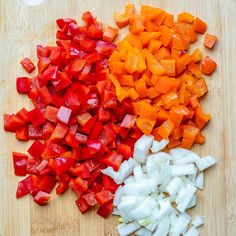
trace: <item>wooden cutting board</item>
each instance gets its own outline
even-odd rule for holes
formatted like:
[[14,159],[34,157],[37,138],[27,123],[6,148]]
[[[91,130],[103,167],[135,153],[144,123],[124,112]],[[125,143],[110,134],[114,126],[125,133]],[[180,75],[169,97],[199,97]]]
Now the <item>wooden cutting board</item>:
[[[138,9],[141,2],[162,8],[176,15],[181,12],[186,11],[200,17],[208,23],[208,32],[218,35],[219,40],[213,51],[205,50],[203,46],[203,36],[198,39],[199,47],[218,62],[218,68],[214,75],[206,79],[209,88],[209,92],[202,101],[205,110],[212,115],[212,120],[203,132],[206,136],[206,143],[201,146],[195,146],[194,150],[200,155],[212,154],[216,157],[218,164],[206,172],[205,190],[198,192],[198,206],[190,212],[194,215],[200,215],[204,217],[205,225],[201,230],[201,235],[226,236],[234,236],[236,231],[236,147],[234,139],[236,132],[236,77],[236,29],[235,25],[236,19],[236,0],[213,0],[209,1],[203,0],[164,0],[154,1],[129,1],[135,3]],[[66,16],[78,19],[83,11],[89,10],[103,22],[113,25],[113,11],[123,12],[126,1],[117,0],[46,0],[42,5],[35,7],[27,7],[19,0],[0,0],[0,7],[0,97],[1,101],[0,110],[2,118],[2,113],[12,113],[22,107],[31,108],[32,106],[26,97],[17,94],[15,88],[15,77],[26,75],[18,63],[25,55],[35,59],[35,45],[39,44],[46,45],[54,44],[56,27],[55,20],[60,17]],[[4,133],[1,127],[0,138],[0,236],[90,236],[117,235],[116,227],[118,223],[117,218],[111,217],[107,220],[103,220],[92,211],[82,216],[74,203],[76,195],[69,191],[61,197],[54,197],[50,204],[44,207],[38,206],[27,196],[19,200],[15,200],[15,192],[17,184],[20,178],[14,176],[11,151],[26,151],[29,143],[20,142],[16,141],[14,135],[10,133]]]

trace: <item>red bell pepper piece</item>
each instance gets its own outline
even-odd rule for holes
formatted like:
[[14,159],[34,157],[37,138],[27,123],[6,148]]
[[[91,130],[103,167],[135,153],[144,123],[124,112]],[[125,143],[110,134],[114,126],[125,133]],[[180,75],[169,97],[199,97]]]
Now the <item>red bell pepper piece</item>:
[[90,177],[90,171],[88,167],[84,162],[83,164],[77,165],[74,167],[70,168],[70,173],[74,176],[78,177],[78,176],[82,179],[86,179]]
[[50,49],[46,47],[43,47],[42,45],[38,45],[36,46],[37,56],[38,58],[43,57],[48,57],[50,54]]
[[92,192],[96,193],[100,192],[103,188],[102,184],[95,182],[93,182],[90,187],[91,191],[94,191]]
[[130,146],[126,144],[119,144],[117,147],[117,152],[123,156],[125,160],[127,160],[133,156],[133,152]]
[[45,175],[41,177],[40,178],[38,185],[38,188],[42,191],[49,193],[52,191],[56,183],[56,179],[54,177],[47,175]]
[[63,139],[66,134],[68,130],[68,126],[64,124],[59,122],[59,124],[58,122],[54,130],[49,139],[55,141],[59,141],[57,140]]
[[15,115],[4,114],[4,130],[10,132],[15,132],[16,130],[24,125],[24,121],[19,118]]
[[56,172],[59,176],[60,175],[68,170],[74,165],[75,162],[76,161],[71,158],[67,158],[59,157],[57,158],[55,158],[56,166],[57,169]]
[[76,200],[76,204],[81,212],[82,214],[88,211],[91,207],[92,206],[87,205],[84,200],[83,198],[78,198],[80,199]]
[[43,157],[41,158],[47,159],[54,158],[59,156],[66,151],[67,151],[64,146],[60,144],[53,141],[48,141],[46,144],[46,146],[41,156]]
[[102,147],[101,141],[100,143],[98,140],[88,140],[87,143],[87,147],[89,148],[90,152],[91,156],[92,155],[100,151]]
[[75,58],[74,60],[70,62],[68,69],[68,73],[72,76],[74,76],[74,75],[82,70],[86,62],[86,60],[84,59]]
[[45,118],[43,116],[41,112],[38,108],[34,108],[34,109],[28,112],[28,118],[31,123],[36,127],[44,123],[45,122]]
[[84,38],[86,39],[81,40],[79,44],[82,50],[86,52],[93,52],[95,49],[97,45],[96,41],[88,38]]
[[113,202],[112,200],[99,207],[98,211],[97,209],[97,214],[104,218],[106,218],[111,214],[113,207]]
[[78,123],[82,126],[83,126],[93,117],[87,112],[80,114],[76,116]]
[[88,181],[83,180],[79,177],[76,177],[78,178],[72,180],[71,187],[79,197],[80,196],[88,189]]
[[117,105],[117,98],[115,92],[107,89],[105,89],[103,93],[102,100],[102,104],[104,108],[111,108],[116,109]]
[[38,93],[43,103],[46,105],[50,104],[52,102],[52,98],[50,93],[49,92],[47,87],[45,86],[41,87],[38,91]]
[[81,130],[83,130],[81,131],[87,134],[89,134],[96,121],[97,117],[95,116],[91,118],[82,126]]
[[45,148],[45,144],[39,141],[34,141],[30,147],[29,146],[28,153],[35,159],[41,159],[41,156]]
[[95,169],[92,173],[90,177],[89,178],[88,183],[89,187],[101,174],[100,170],[99,169]]
[[101,39],[103,35],[103,33],[102,29],[103,25],[99,22],[95,22],[89,26],[87,31],[87,35],[91,38],[96,39]]
[[104,125],[101,133],[99,137],[99,141],[104,145],[106,145],[113,141],[116,137],[116,134],[115,133],[111,128],[109,124],[105,124],[107,125]]
[[58,71],[58,67],[56,66],[48,66],[43,72],[40,78],[40,82],[44,85],[47,85],[48,81],[53,80],[55,80],[57,76]]
[[84,162],[84,163],[88,168],[90,172],[92,172],[99,167],[100,163],[96,160],[94,159],[90,159]]
[[98,109],[98,121],[102,123],[104,122],[105,123],[109,121],[110,119],[110,114],[108,109],[101,107]]
[[72,82],[69,77],[67,73],[65,72],[58,72],[57,76],[57,80],[52,81],[52,83],[56,91],[57,92],[58,92],[66,88],[70,85],[71,85]]
[[29,125],[28,128],[28,135],[29,139],[42,139],[43,131],[41,126],[37,127],[32,126],[34,125]]
[[113,179],[106,175],[102,175],[102,179],[103,185],[105,189],[106,190],[107,190],[114,194],[116,191],[118,187],[118,186],[114,181]]
[[17,92],[21,94],[27,94],[30,90],[30,86],[31,82],[30,78],[26,77],[18,77],[16,80],[16,84]]
[[29,73],[31,73],[35,68],[34,64],[33,63],[30,59],[26,57],[27,58],[25,58],[20,62],[23,68]]
[[100,192],[95,194],[95,198],[99,205],[103,205],[108,202],[114,198],[114,193],[113,195],[110,191],[106,190],[104,190]]
[[72,110],[66,107],[62,106],[61,106],[57,114],[57,116],[58,120],[66,124],[68,124],[71,114]]
[[95,122],[95,123],[91,130],[89,137],[91,139],[97,139],[99,136],[103,128],[102,124],[99,122]]
[[26,171],[27,165],[28,156],[24,154],[16,152],[13,152],[12,155],[13,155],[14,171],[15,175],[21,176],[25,176],[26,175]]
[[95,50],[100,54],[107,55],[105,56],[110,56],[116,48],[116,45],[115,44],[103,41],[98,41],[97,44],[97,46]]
[[42,138],[45,140],[49,138],[53,132],[54,128],[55,130],[55,125],[53,123],[49,122],[45,122],[43,126],[42,134]]
[[47,204],[51,197],[51,195],[45,192],[41,191],[39,191],[34,197],[33,199],[35,203],[36,202],[38,205],[45,205]]
[[24,126],[19,128],[15,131],[16,133],[16,139],[23,141],[27,141],[29,140],[28,135],[28,127]]
[[22,120],[25,124],[28,123],[28,111],[24,108],[21,109],[21,110],[16,113],[16,117],[17,117]]
[[49,166],[48,165],[48,161],[43,159],[42,158],[41,162],[37,167],[37,168],[39,175],[46,175],[51,172],[51,170]]
[[38,61],[38,64],[37,65],[39,73],[41,73],[51,64],[51,60],[47,57],[40,57]]
[[61,18],[56,20],[57,25],[59,28],[59,29],[63,30],[65,26],[69,25],[71,23],[76,23],[76,21],[74,19],[70,18]]
[[88,26],[94,23],[95,21],[95,19],[91,13],[92,12],[87,11],[82,14],[82,19]]
[[69,90],[68,91],[64,96],[63,100],[66,106],[71,109],[74,113],[76,113],[80,107],[81,102],[80,101],[76,94],[73,92]]
[[32,182],[31,177],[32,176],[27,176],[27,177],[19,182],[18,181],[18,185],[16,193],[16,197],[19,198],[20,198],[26,195],[30,192],[31,180]]
[[77,132],[75,135],[75,139],[77,142],[77,144],[85,144],[86,143],[88,138],[87,135],[82,134]]
[[123,159],[123,156],[119,154],[116,152],[111,152],[107,154],[102,160],[102,162],[109,166],[111,166],[115,171],[119,171],[118,170]]
[[97,202],[95,198],[95,194],[92,192],[90,193],[88,193],[81,196],[81,197],[87,205],[92,206],[94,206]]
[[63,182],[59,182],[59,184],[56,189],[56,194],[59,195],[63,194],[68,188],[68,184]]
[[57,123],[58,119],[57,121],[57,114],[59,110],[58,108],[51,106],[47,106],[43,114],[44,118],[45,118],[50,121],[54,123]]

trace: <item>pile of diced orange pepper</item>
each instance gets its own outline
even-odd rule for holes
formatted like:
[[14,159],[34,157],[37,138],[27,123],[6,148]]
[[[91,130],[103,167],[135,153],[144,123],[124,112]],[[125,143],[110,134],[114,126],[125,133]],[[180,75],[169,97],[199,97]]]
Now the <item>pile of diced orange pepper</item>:
[[[216,68],[216,63],[209,56],[203,58],[200,50],[196,49],[191,53],[188,52],[189,46],[197,40],[197,33],[204,34],[208,26],[199,18],[185,12],[178,15],[177,21],[174,21],[174,16],[161,9],[143,5],[139,14],[134,14],[135,10],[133,4],[128,4],[124,14],[115,13],[115,20],[117,25],[121,28],[129,25],[129,33],[118,43],[118,47],[113,53],[109,60],[110,73],[110,79],[113,83],[115,87],[118,100],[121,102],[128,99],[132,103],[137,126],[146,135],[153,134],[157,140],[165,139],[169,139],[169,149],[179,145],[185,148],[190,148],[194,143],[203,144],[206,138],[202,135],[201,130],[207,123],[210,119],[210,115],[204,113],[199,102],[200,99],[206,94],[208,90],[203,74],[210,75]],[[207,34],[205,40],[205,47],[211,49],[214,45],[217,38],[213,35]]]

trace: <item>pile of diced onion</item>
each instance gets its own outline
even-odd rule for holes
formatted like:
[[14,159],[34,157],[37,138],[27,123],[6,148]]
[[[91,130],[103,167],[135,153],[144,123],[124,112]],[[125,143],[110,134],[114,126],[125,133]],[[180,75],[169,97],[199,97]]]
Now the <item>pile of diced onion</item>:
[[102,172],[111,177],[117,184],[121,184],[115,193],[113,214],[120,216],[119,220],[121,224],[118,227],[119,234],[122,236],[133,234],[143,236],[147,236],[151,235],[158,236],[163,236],[167,235],[174,236],[182,235],[189,236],[195,236],[199,234],[198,229],[203,223],[202,218],[198,216],[193,219],[186,211],[196,205],[196,193],[197,189],[203,189],[204,185],[204,176],[203,171],[216,163],[215,159],[211,156],[207,156],[200,158],[195,152],[181,148],[176,148],[166,152],[162,151],[168,143],[168,140],[156,141],[152,135],[148,136],[143,135],[136,143],[134,149],[134,156],[128,160],[123,162],[117,172],[110,167],[105,168]]

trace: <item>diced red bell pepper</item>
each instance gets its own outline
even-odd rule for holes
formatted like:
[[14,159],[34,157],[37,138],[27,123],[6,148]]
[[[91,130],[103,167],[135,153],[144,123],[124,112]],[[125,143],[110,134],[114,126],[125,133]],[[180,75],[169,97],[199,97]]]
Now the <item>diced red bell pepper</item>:
[[105,189],[106,190],[107,190],[114,194],[116,191],[118,187],[118,186],[114,181],[113,179],[106,175],[102,175],[102,179],[103,185]]
[[88,181],[83,180],[79,177],[78,176],[75,180],[74,178],[71,184],[72,185],[71,187],[79,197],[80,196],[88,189]]
[[82,134],[77,132],[75,135],[75,138],[77,142],[77,144],[85,144],[86,143],[88,138],[87,135]]
[[93,206],[97,203],[95,197],[95,195],[92,191],[91,193],[83,194],[81,197],[87,205],[92,206]]
[[100,143],[98,140],[88,140],[87,143],[87,147],[89,148],[91,155],[92,155],[100,151],[102,147],[101,141]]
[[44,123],[45,122],[45,118],[43,116],[41,112],[38,108],[34,108],[34,109],[28,112],[28,118],[31,123],[36,127]]
[[26,77],[18,77],[16,80],[16,84],[17,92],[21,94],[27,94],[30,90],[30,86],[31,82],[30,78]]
[[72,76],[74,76],[74,75],[82,70],[86,62],[86,60],[84,59],[75,58],[74,60],[70,62],[68,69],[68,73]]
[[99,141],[104,145],[106,145],[113,141],[116,137],[116,134],[115,133],[111,128],[109,124],[105,124],[107,125],[104,125],[101,133],[99,137]]
[[16,152],[13,152],[12,155],[13,155],[14,171],[15,175],[21,176],[25,176],[26,175],[26,171],[27,165],[28,156],[24,154]]
[[66,124],[68,124],[71,114],[72,110],[66,107],[62,106],[61,106],[57,114],[57,116],[58,120]]
[[102,123],[104,122],[104,123],[109,121],[110,119],[110,114],[108,109],[101,107],[98,109],[98,121]]
[[56,20],[57,25],[59,28],[59,29],[63,30],[65,26],[70,24],[71,23],[76,23],[76,21],[74,19],[70,18],[61,18]]
[[37,63],[39,73],[41,73],[51,64],[51,60],[47,57],[40,57],[38,61],[38,65]]
[[51,197],[51,195],[45,192],[41,191],[39,191],[34,197],[33,199],[35,203],[36,202],[38,205],[45,205],[47,204]]
[[43,115],[44,117],[45,118],[50,121],[54,123],[57,123],[58,119],[57,121],[57,114],[59,110],[58,108],[51,106],[47,106],[45,110]]
[[38,45],[36,46],[37,56],[38,58],[43,57],[48,57],[50,54],[50,49],[46,47],[43,47],[42,45]]
[[94,191],[92,192],[96,193],[100,192],[103,188],[102,184],[95,182],[93,182],[90,187],[91,191]]
[[133,152],[130,146],[126,144],[119,144],[117,147],[117,152],[123,156],[125,160],[127,160],[133,156]]
[[54,177],[47,175],[45,175],[41,177],[38,184],[38,188],[42,191],[49,193],[52,191],[56,183],[56,179]]
[[103,41],[98,41],[97,44],[96,51],[100,54],[107,55],[105,56],[110,56],[116,48],[116,45],[115,44]]
[[54,130],[49,139],[55,141],[59,141],[57,140],[63,139],[66,134],[68,130],[68,126],[64,124],[59,122],[59,124],[58,122]]
[[42,139],[43,131],[41,126],[37,127],[33,126],[34,125],[29,125],[28,128],[28,135],[29,139]]
[[57,169],[56,172],[59,176],[60,175],[68,170],[74,165],[75,162],[76,161],[71,158],[67,158],[59,157],[57,158],[55,158],[56,166]]
[[27,176],[26,178],[18,182],[18,185],[16,193],[16,197],[19,198],[20,198],[26,195],[30,192],[31,180],[32,182],[31,177],[32,176]]
[[44,85],[47,85],[48,81],[53,80],[55,80],[57,76],[58,71],[58,67],[56,66],[48,66],[43,72],[40,78],[40,82]]
[[87,112],[80,114],[76,116],[78,123],[82,126],[83,126],[93,117]]
[[30,59],[26,57],[27,58],[25,58],[20,62],[23,68],[29,73],[31,73],[35,68],[34,64],[33,63]]
[[90,160],[86,160],[84,163],[88,168],[90,172],[92,172],[99,167],[100,164],[97,160],[93,159],[88,159]]
[[95,22],[88,27],[87,35],[92,38],[95,39],[101,39],[103,35],[102,28],[102,24],[99,22]]
[[55,129],[55,125],[51,122],[45,122],[43,126],[42,137],[44,140],[48,139],[51,135],[54,129]]
[[91,139],[97,139],[100,135],[101,132],[103,128],[103,125],[99,122],[95,122],[95,123],[91,130],[89,137]]
[[92,206],[87,205],[84,200],[83,198],[78,198],[80,199],[76,200],[76,204],[81,212],[82,214],[88,211],[91,207]]
[[109,166],[111,166],[115,171],[119,171],[118,170],[123,159],[123,156],[119,154],[116,152],[111,152],[107,154],[102,160],[102,162]]
[[97,209],[97,214],[104,218],[107,218],[112,212],[113,206],[113,202],[112,200],[99,207],[98,211]]
[[23,141],[27,141],[29,140],[28,135],[28,127],[26,126],[24,126],[19,128],[15,131],[16,133],[16,139]]
[[63,182],[59,182],[59,184],[56,189],[56,194],[59,195],[63,194],[68,188],[68,184]]
[[107,89],[105,89],[102,97],[102,104],[104,108],[111,108],[116,109],[117,105],[117,98],[115,92]]
[[70,168],[70,173],[72,173],[72,175],[78,177],[78,176],[82,179],[86,179],[90,177],[90,171],[88,167],[85,163],[83,163],[74,167]]
[[35,158],[33,159],[41,159],[41,156],[45,148],[45,144],[37,140],[38,141],[34,141],[30,147],[29,146],[28,153],[33,157]]
[[66,106],[71,109],[74,113],[77,113],[80,107],[81,102],[80,101],[76,94],[74,92],[68,91],[64,96],[63,100]]
[[46,175],[50,173],[51,171],[50,167],[48,165],[48,161],[43,159],[42,158],[41,162],[37,167],[37,168],[39,175]]
[[21,110],[16,113],[16,117],[17,117],[22,120],[25,124],[28,123],[28,111],[24,108],[21,109]]
[[14,132],[19,128],[24,125],[24,121],[19,118],[15,115],[4,114],[4,130],[10,132]]
[[46,146],[41,156],[43,157],[41,158],[47,159],[54,158],[59,156],[66,151],[67,151],[64,146],[60,144],[53,141],[50,141],[46,143]]
[[114,198],[114,193],[113,195],[110,191],[106,190],[104,190],[100,192],[95,194],[95,198],[99,205],[103,205],[108,202]]
[[47,87],[45,86],[41,87],[38,91],[38,93],[43,103],[46,105],[50,104],[52,102],[52,98],[50,93],[49,92]]
[[88,52],[93,52],[95,49],[97,45],[96,41],[88,38],[86,38],[80,41],[80,46],[83,51]]
[[52,82],[53,85],[56,91],[57,92],[58,92],[66,88],[72,83],[67,73],[65,72],[58,72],[57,76],[57,80],[53,81]]
[[91,13],[92,12],[87,11],[82,14],[82,19],[88,26],[94,23],[95,21],[95,19]]
[[95,123],[97,119],[97,117],[95,116],[91,118],[82,126],[81,130],[83,130],[81,131],[87,134],[88,134],[92,131],[91,130]]

